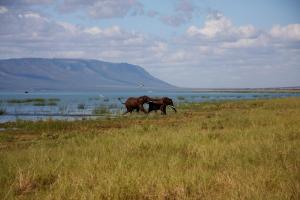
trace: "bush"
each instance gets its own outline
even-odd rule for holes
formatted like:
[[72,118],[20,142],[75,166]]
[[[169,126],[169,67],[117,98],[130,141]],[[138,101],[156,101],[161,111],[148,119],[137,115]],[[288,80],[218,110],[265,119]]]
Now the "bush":
[[185,100],[185,97],[183,96],[178,96],[177,99],[180,100]]
[[6,110],[4,108],[0,108],[0,115],[2,115],[6,114]]
[[85,109],[85,104],[81,103],[79,104],[78,104],[77,108],[80,109]]

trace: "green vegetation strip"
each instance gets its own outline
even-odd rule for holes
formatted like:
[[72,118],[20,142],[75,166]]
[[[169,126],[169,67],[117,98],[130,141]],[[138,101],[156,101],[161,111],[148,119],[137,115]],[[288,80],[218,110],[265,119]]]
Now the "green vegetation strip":
[[29,98],[25,99],[10,99],[6,101],[7,103],[12,104],[31,104],[31,103],[35,106],[52,106],[57,105],[57,103],[61,100],[58,98],[47,98],[49,99],[41,98]]
[[73,122],[57,121],[30,122],[20,121],[0,125],[5,130],[0,132],[0,198],[5,199],[300,199],[300,98],[288,98],[286,99],[238,101],[232,102],[181,104],[178,108],[179,113],[175,114],[168,109],[168,116],[162,116],[158,113],[153,113],[149,115],[137,114],[113,119],[77,121]]

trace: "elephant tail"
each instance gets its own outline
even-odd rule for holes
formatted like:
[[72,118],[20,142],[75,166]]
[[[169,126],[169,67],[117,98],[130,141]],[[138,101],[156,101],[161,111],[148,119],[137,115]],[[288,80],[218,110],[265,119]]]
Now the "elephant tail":
[[122,104],[126,104],[123,102],[122,102],[120,97],[118,99]]

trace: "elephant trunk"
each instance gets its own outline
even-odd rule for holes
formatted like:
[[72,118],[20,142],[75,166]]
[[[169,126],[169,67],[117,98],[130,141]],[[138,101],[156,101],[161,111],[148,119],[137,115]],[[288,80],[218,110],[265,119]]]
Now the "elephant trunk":
[[175,111],[173,112],[177,112],[176,108],[172,105],[170,107]]

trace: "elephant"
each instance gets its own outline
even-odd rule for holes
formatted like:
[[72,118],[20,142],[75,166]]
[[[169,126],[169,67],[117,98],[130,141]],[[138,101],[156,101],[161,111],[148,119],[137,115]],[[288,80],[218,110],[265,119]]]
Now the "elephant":
[[176,108],[174,106],[172,99],[167,97],[163,97],[159,99],[152,99],[147,103],[149,104],[148,113],[149,113],[154,110],[154,111],[159,110],[161,110],[161,114],[166,115],[166,106],[170,106],[175,112],[177,112]]
[[[139,97],[130,97],[124,102],[126,103],[120,102],[123,104],[124,104],[127,110],[124,114],[127,114],[128,112],[132,113],[132,111],[136,110],[138,113],[139,111],[140,110],[145,113],[147,113],[144,108],[143,105],[143,104],[148,103],[151,99],[150,97],[146,96],[141,96]],[[121,101],[120,97],[119,100]]]

